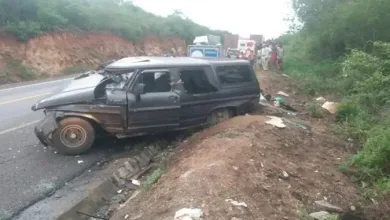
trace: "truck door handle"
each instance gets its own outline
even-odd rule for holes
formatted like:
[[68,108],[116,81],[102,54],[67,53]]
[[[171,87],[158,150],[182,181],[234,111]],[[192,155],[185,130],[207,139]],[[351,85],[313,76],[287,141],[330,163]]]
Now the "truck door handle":
[[178,96],[169,96],[169,100],[176,100],[174,101],[178,100]]

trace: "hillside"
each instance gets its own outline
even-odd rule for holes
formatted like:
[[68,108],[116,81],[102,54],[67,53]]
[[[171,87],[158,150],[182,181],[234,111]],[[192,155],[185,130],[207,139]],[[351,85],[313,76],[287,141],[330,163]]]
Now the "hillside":
[[192,41],[195,36],[210,34],[223,35],[224,31],[216,31],[195,23],[187,18],[178,11],[167,17],[161,17],[147,12],[129,2],[125,2],[121,0],[32,0],[27,1],[21,0],[0,0],[0,84],[62,74],[77,72],[94,67],[103,61],[126,56],[147,55],[160,55],[165,51],[173,52],[179,55],[184,55],[186,48],[186,44]]

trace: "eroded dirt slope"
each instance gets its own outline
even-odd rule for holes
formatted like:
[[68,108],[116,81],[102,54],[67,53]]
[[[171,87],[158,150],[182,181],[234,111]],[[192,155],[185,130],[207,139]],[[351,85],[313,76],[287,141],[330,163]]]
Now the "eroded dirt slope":
[[[324,200],[349,212],[353,206],[356,216],[365,211],[359,207],[365,206],[356,188],[349,178],[338,170],[340,164],[350,155],[348,143],[332,135],[329,130],[330,115],[322,119],[312,119],[305,108],[308,97],[301,95],[288,78],[271,73],[261,73],[261,81],[262,87],[267,93],[275,94],[282,89],[292,95],[285,100],[300,112],[297,116],[286,116],[292,121],[304,122],[312,127],[310,131],[286,122],[287,127],[282,129],[274,127],[266,123],[269,119],[266,115],[278,115],[278,112],[267,108],[251,115],[237,117],[196,134],[180,145],[179,152],[169,164],[167,172],[148,191],[144,191],[132,200],[126,203],[111,219],[147,219],[171,220],[177,211],[183,208],[202,208],[206,220],[233,219],[251,220],[308,219],[306,213],[323,210],[314,205],[315,201]],[[366,210],[370,219],[386,219],[386,214],[381,214],[372,207]],[[232,205],[231,201],[244,202],[248,207]]]
[[10,74],[21,75],[25,74],[25,77],[29,77],[26,71],[30,70],[35,74],[39,74],[58,75],[68,68],[76,67],[92,67],[110,59],[115,59],[127,56],[146,55],[161,55],[165,51],[174,51],[178,55],[182,55],[186,48],[184,40],[174,37],[166,38],[162,39],[154,36],[149,36],[141,42],[135,43],[109,33],[102,32],[94,33],[73,33],[67,32],[49,33],[28,41],[24,42],[17,41],[14,37],[4,31],[0,31],[0,82],[5,83],[5,77],[12,81],[16,81],[21,80],[21,77],[9,75]]

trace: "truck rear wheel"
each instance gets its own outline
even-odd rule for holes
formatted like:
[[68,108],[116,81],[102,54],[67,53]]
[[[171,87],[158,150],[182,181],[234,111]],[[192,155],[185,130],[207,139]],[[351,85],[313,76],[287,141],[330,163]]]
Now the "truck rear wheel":
[[86,151],[93,145],[95,138],[95,131],[92,125],[87,121],[83,119],[75,117],[70,118],[66,118],[60,121],[58,129],[53,132],[52,137],[53,147],[57,148],[60,153],[68,155],[75,155],[80,154]]
[[219,109],[213,110],[207,119],[207,124],[213,126],[211,125],[215,125],[225,120],[229,119],[233,117],[233,112],[231,109],[227,108],[223,108]]

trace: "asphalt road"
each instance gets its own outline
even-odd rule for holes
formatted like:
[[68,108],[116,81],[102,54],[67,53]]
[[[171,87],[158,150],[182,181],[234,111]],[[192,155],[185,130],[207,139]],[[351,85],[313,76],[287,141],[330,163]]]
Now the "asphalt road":
[[44,198],[54,190],[62,186],[68,181],[73,178],[105,156],[106,153],[104,149],[93,150],[86,154],[81,155],[80,157],[60,155],[56,153],[54,149],[46,148],[40,144],[33,132],[34,125],[44,116],[41,111],[37,112],[31,111],[31,106],[39,100],[59,91],[71,80],[69,79],[63,79],[59,80],[42,82],[14,87],[9,87],[5,89],[0,89],[0,201],[0,220],[8,219],[35,202]]

